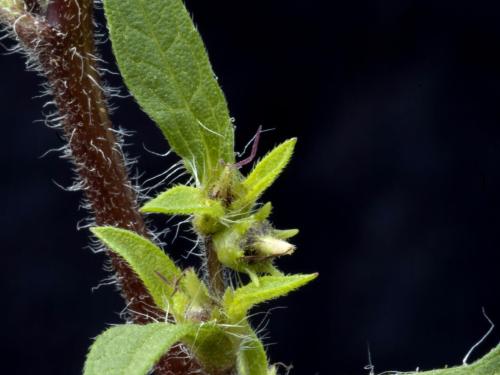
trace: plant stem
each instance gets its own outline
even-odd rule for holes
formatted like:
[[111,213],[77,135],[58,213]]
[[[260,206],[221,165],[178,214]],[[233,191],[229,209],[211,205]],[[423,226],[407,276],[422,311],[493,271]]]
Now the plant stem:
[[[19,26],[15,31],[23,43],[36,55],[41,69],[48,81],[61,121],[61,125],[79,178],[97,225],[111,225],[129,229],[144,235],[148,234],[137,208],[136,198],[132,187],[128,180],[122,154],[116,146],[117,142],[112,130],[105,98],[96,66],[93,36],[92,13],[92,1],[88,0],[83,1],[53,0],[47,8],[46,22],[41,17],[33,16],[36,29]],[[120,258],[110,255],[122,293],[134,313],[133,320],[140,322],[146,322],[154,304],[141,281]]]
[[[128,229],[145,236],[149,235],[137,207],[136,194],[128,178],[123,156],[112,128],[105,93],[98,72],[94,41],[93,18],[93,0],[53,0],[49,3],[45,17],[36,13],[40,11],[38,0],[25,0],[26,9],[31,10],[15,20],[3,15],[3,21],[10,21],[19,40],[30,54],[46,78],[61,120],[61,125],[74,165],[97,225],[109,225]],[[108,252],[117,277],[117,281],[134,322],[143,324],[151,321],[153,317],[162,316],[163,312],[158,310],[142,282],[122,259],[112,253]],[[182,359],[179,348],[162,358],[156,370],[156,374],[185,374],[199,370],[199,365],[191,358]]]
[[214,244],[210,236],[206,236],[204,240],[204,244],[206,257],[206,267],[207,277],[210,289],[213,295],[217,297],[221,297],[224,293],[225,289],[225,285],[223,275],[223,267],[219,260],[215,249]]

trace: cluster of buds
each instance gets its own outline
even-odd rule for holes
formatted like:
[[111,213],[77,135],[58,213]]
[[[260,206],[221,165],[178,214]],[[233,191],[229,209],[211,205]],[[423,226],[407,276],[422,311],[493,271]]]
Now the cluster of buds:
[[[297,234],[299,230],[276,230],[266,218],[270,212],[270,204],[266,205],[254,215],[235,223],[228,227],[216,233],[212,237],[219,261],[227,267],[240,272],[247,273],[253,280],[257,280],[256,274],[268,274],[277,275],[281,274],[273,264],[274,260],[279,257],[292,254],[295,250],[295,246],[286,240]],[[263,218],[262,211],[268,211]]]

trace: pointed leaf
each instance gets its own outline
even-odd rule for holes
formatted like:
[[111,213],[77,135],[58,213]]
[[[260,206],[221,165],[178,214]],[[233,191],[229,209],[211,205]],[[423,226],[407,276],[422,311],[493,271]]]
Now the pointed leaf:
[[110,328],[98,337],[91,347],[85,364],[84,375],[146,375],[163,355],[176,343],[183,339],[187,335],[196,333],[197,326],[192,324],[180,325],[172,325],[164,323],[156,323],[145,325],[121,325]]
[[274,230],[273,233],[275,237],[280,239],[285,240],[291,238],[295,236],[299,233],[299,230],[297,229],[288,229],[286,230]]
[[238,353],[238,375],[264,375],[268,373],[268,362],[266,353],[262,343],[254,332],[249,328],[251,332]]
[[194,321],[202,321],[207,320],[210,312],[210,308],[214,303],[205,284],[198,276],[196,272],[193,268],[188,268],[183,271],[183,275],[178,283],[179,289],[182,293],[178,292],[173,295],[173,308],[170,313],[175,317],[177,322]]
[[104,6],[114,52],[121,72],[128,87],[145,112],[156,122],[166,137],[173,150],[186,161],[192,172],[196,172],[203,183],[220,164],[221,159],[229,163],[234,161],[234,133],[224,96],[215,78],[202,41],[190,17],[181,0],[104,0]]
[[[107,247],[125,260],[140,278],[158,306],[163,309],[167,309],[170,297],[173,293],[173,286],[176,280],[181,276],[181,271],[169,257],[157,246],[148,240],[130,231],[112,227],[98,227],[90,229]],[[172,282],[171,286],[165,282],[159,275]]]
[[271,202],[268,202],[259,208],[257,212],[253,215],[256,221],[262,221],[267,220],[270,215],[272,210],[272,206]]
[[180,280],[181,288],[188,297],[189,295],[190,302],[193,306],[200,307],[204,307],[209,306],[212,302],[209,292],[207,287],[199,277],[196,272],[192,267],[184,271],[184,277]]
[[243,184],[247,190],[245,197],[239,203],[240,205],[253,204],[262,194],[272,184],[287,165],[292,155],[296,142],[296,138],[292,138],[279,145],[266,155],[255,167],[243,182]]
[[319,274],[314,274],[302,275],[276,276],[266,276],[259,278],[259,286],[252,282],[244,286],[233,291],[228,289],[224,296],[224,306],[226,313],[231,321],[236,322],[243,320],[249,309],[253,306],[262,302],[282,296],[306,284],[316,278]]
[[180,215],[207,214],[216,217],[220,217],[224,215],[224,210],[220,202],[204,197],[200,189],[189,186],[179,185],[167,190],[145,204],[141,209],[142,212],[155,213],[161,213],[171,215]]

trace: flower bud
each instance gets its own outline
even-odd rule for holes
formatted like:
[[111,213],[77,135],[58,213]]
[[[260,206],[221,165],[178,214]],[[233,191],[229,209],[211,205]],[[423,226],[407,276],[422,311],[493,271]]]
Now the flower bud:
[[267,257],[275,257],[292,254],[295,250],[295,246],[286,241],[270,236],[261,236],[256,238],[256,241],[252,245],[252,246],[258,254]]

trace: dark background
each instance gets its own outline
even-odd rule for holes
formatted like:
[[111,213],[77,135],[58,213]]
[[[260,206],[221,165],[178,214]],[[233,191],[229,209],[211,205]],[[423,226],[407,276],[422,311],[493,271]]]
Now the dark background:
[[[377,0],[339,1],[301,0],[211,1],[189,0],[188,5],[203,36],[236,122],[239,151],[259,126],[277,129],[264,135],[260,155],[288,137],[299,137],[295,159],[265,197],[274,203],[273,221],[280,228],[300,227],[297,253],[279,262],[287,272],[320,272],[319,280],[271,306],[287,306],[273,311],[267,341],[272,360],[295,364],[294,374],[366,374],[368,342],[376,371],[424,369],[460,363],[466,352],[489,328],[481,307],[500,325],[499,277],[500,245],[500,4],[493,1]],[[107,274],[102,269],[103,257],[88,250],[88,231],[74,228],[88,214],[79,207],[81,194],[61,191],[54,182],[67,187],[72,181],[69,164],[53,152],[40,160],[40,154],[62,145],[57,133],[33,121],[42,119],[41,108],[45,99],[36,99],[39,81],[33,73],[25,73],[21,56],[0,56],[1,85],[0,100],[2,134],[0,147],[1,191],[2,303],[3,325],[2,374],[79,374],[88,345],[109,324],[118,322],[123,303],[111,286],[90,292]],[[137,169],[145,174],[142,181],[168,168],[175,159],[154,156],[142,147],[164,153],[168,149],[159,132],[131,99],[115,99],[115,123],[135,132],[127,153],[140,157]],[[167,234],[168,249],[177,259],[188,244],[180,239],[171,246],[172,234]],[[498,328],[474,355],[475,359],[499,342]]]

